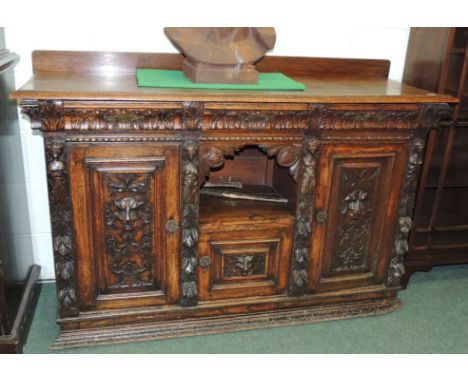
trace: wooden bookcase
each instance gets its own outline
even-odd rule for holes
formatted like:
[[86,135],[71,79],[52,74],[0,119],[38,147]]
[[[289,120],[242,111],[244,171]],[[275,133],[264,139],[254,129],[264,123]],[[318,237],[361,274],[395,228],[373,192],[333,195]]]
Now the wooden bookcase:
[[410,248],[406,261],[407,272],[402,282],[405,286],[413,272],[421,270],[428,270],[435,265],[468,263],[468,81],[467,77],[468,65],[467,46],[468,42],[468,28],[412,28],[408,48],[403,82],[435,92],[453,95],[461,101],[441,122],[440,125],[430,131],[415,210],[415,227],[410,238]]

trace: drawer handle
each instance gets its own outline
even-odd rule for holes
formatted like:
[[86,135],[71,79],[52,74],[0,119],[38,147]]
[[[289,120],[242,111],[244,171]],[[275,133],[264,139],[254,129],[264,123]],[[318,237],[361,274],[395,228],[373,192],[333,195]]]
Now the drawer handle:
[[206,269],[207,268],[211,265],[212,261],[211,257],[209,256],[204,256],[200,258],[199,259],[199,264],[201,267]]
[[171,218],[166,224],[166,230],[167,232],[172,234],[176,232],[177,232],[178,228],[179,230],[178,224],[175,219]]
[[322,224],[326,222],[327,218],[327,212],[322,210],[319,210],[316,215],[316,219],[315,219],[318,224]]

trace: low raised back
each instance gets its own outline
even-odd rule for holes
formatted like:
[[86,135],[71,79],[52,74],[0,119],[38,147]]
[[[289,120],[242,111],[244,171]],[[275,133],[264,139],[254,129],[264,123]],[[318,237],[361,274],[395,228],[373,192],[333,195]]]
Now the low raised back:
[[[82,72],[101,73],[105,72],[120,73],[134,73],[137,68],[150,68],[180,70],[184,59],[183,55],[168,53],[134,53],[112,52],[87,52],[65,51],[34,51],[32,57],[34,73],[41,72]],[[306,76],[351,77],[370,78],[387,78],[391,62],[387,60],[360,59],[324,58],[306,57],[266,56],[257,63],[256,67],[261,72],[281,72],[287,75]]]

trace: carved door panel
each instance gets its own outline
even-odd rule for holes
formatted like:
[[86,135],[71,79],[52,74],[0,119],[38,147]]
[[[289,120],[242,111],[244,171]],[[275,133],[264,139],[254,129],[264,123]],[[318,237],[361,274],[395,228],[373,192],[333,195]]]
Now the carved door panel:
[[385,144],[377,146],[361,144],[343,146],[325,143],[322,147],[319,180],[318,184],[311,244],[311,253],[309,291],[332,290],[383,283],[385,278],[391,257],[392,242],[397,218],[399,197],[406,154],[406,143]]
[[78,279],[81,309],[104,309],[156,305],[176,302],[178,295],[178,264],[179,152],[178,145],[155,145],[103,144],[99,145],[76,145],[69,147],[71,192],[76,236]]
[[246,228],[239,230],[232,226],[225,231],[205,232],[202,226],[199,247],[199,283],[200,291],[199,296],[201,300],[249,297],[256,296],[280,294],[285,292],[287,286],[292,239],[292,222],[281,222],[275,227],[259,229],[253,229]]

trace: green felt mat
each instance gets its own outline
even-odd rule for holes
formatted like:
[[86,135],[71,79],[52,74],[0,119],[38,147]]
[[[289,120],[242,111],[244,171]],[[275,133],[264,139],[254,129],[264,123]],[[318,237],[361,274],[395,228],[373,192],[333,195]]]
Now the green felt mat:
[[304,85],[280,73],[259,73],[259,82],[256,84],[210,84],[194,83],[183,75],[183,71],[170,70],[148,69],[137,69],[137,80],[138,86],[143,87],[174,88],[209,89],[240,90],[305,90]]

